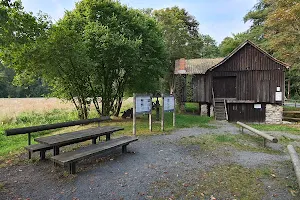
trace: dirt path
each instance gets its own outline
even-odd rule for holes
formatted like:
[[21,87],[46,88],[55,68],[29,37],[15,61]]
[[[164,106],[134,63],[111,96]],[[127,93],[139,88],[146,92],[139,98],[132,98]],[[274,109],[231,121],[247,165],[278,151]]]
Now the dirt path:
[[[211,149],[203,149],[203,146],[195,144],[182,144],[181,139],[186,138],[195,138],[199,136],[220,134],[224,133],[236,135],[240,134],[238,128],[226,122],[214,122],[215,128],[207,129],[200,128],[182,129],[167,135],[140,137],[138,142],[131,144],[127,149],[132,152],[122,156],[119,150],[110,152],[103,156],[82,162],[78,164],[78,174],[70,176],[59,167],[54,168],[50,161],[38,162],[25,162],[12,166],[0,169],[0,199],[108,199],[209,199],[213,196],[220,200],[226,197],[234,198],[243,197],[243,193],[238,191],[233,194],[215,190],[211,191],[205,190],[206,186],[200,184],[205,183],[209,184],[209,180],[225,166],[229,169],[223,173],[232,169],[251,174],[255,168],[268,168],[272,172],[266,171],[267,176],[263,176],[258,180],[265,193],[260,199],[298,199],[297,188],[292,188],[296,196],[290,192],[291,188],[286,186],[290,181],[295,185],[295,180],[289,158],[285,153],[274,154],[263,152],[250,152],[243,149],[239,150],[231,146]],[[222,181],[216,180],[213,184],[222,188]]]

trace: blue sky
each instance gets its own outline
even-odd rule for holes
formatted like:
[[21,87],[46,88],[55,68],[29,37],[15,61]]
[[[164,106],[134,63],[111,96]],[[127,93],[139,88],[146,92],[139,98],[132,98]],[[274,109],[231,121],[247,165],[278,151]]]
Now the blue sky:
[[[200,32],[204,34],[208,34],[214,38],[219,43],[227,36],[231,36],[231,34],[241,32],[247,30],[251,24],[243,22],[243,17],[255,4],[258,0],[120,0],[120,2],[134,8],[151,8],[158,9],[175,6],[176,5],[182,8],[184,8],[200,22]],[[60,18],[64,15],[65,10],[71,10],[75,7],[75,3],[79,0],[22,0],[25,10],[36,13],[40,10],[50,15],[54,21]]]

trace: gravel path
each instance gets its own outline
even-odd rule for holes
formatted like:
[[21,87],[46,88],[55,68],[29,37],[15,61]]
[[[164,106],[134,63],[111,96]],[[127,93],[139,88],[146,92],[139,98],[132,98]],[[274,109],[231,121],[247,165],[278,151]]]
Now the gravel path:
[[[0,200],[21,199],[72,199],[148,199],[153,198],[153,192],[156,188],[155,183],[160,180],[165,179],[175,181],[184,178],[188,178],[182,176],[193,176],[189,172],[196,170],[208,169],[213,166],[234,163],[240,164],[246,167],[254,167],[273,163],[288,160],[288,156],[284,155],[277,156],[264,153],[258,153],[239,151],[232,149],[227,149],[233,154],[228,157],[221,156],[216,152],[212,152],[208,154],[200,153],[200,146],[192,146],[186,147],[182,145],[178,145],[178,141],[183,137],[205,134],[211,134],[224,133],[239,134],[238,128],[226,122],[213,122],[214,128],[209,129],[203,128],[193,128],[177,130],[168,135],[164,135],[140,137],[138,142],[132,143],[127,149],[132,152],[122,155],[119,150],[109,152],[105,155],[78,164],[78,173],[75,175],[68,175],[63,171],[61,167],[53,167],[51,161],[22,163],[12,166],[4,168],[0,168],[0,185],[2,182],[2,190],[0,186]],[[277,190],[280,195],[278,199],[292,199],[286,189],[279,189],[274,186],[274,190]],[[160,191],[160,194],[167,195],[170,191]],[[200,154],[195,157],[195,152]]]

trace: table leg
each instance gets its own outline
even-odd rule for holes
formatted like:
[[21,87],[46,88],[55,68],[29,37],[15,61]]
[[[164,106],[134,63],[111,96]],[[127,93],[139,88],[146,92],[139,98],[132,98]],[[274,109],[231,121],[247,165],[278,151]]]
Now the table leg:
[[54,156],[59,155],[59,147],[58,146],[54,146],[53,151]]
[[97,138],[93,138],[92,140],[92,144],[96,144]]
[[69,166],[69,173],[71,174],[75,174],[76,172],[76,163],[74,162],[72,163],[70,163]]
[[127,153],[127,145],[123,145],[122,148],[122,153]]
[[44,150],[40,151],[40,160],[45,160],[46,155],[46,151],[42,151]]
[[106,134],[106,141],[109,141],[110,139],[110,134]]

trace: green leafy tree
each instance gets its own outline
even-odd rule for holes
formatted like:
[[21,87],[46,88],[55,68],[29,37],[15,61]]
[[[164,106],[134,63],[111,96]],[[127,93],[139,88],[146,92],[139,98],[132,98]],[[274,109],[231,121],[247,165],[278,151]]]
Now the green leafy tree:
[[199,36],[198,28],[199,24],[195,18],[188,13],[185,9],[181,9],[178,7],[169,8],[158,10],[154,10],[152,14],[162,27],[165,42],[167,47],[168,53],[168,72],[165,78],[165,80],[171,92],[173,91],[174,85],[174,70],[175,60],[182,58],[194,58],[199,56],[199,49],[201,49],[203,44]]
[[[54,25],[50,23],[42,28],[36,36],[23,43],[17,42],[13,45],[19,48],[8,49],[12,56],[10,60],[17,73],[17,78],[20,82],[26,79],[32,80],[37,77],[42,77],[52,88],[55,96],[73,101],[80,118],[88,118],[89,105],[93,102],[99,114],[106,115],[114,113],[118,116],[122,102],[122,98],[126,90],[136,92],[154,90],[155,83],[165,72],[165,62],[166,58],[165,47],[162,35],[156,21],[136,10],[127,8],[119,3],[111,0],[84,0],[77,3],[74,10],[66,13],[63,19]],[[47,17],[42,20],[36,19],[35,23],[31,23],[32,26],[46,25]],[[98,97],[101,97],[102,111],[98,103]]]
[[291,94],[299,98],[300,96],[300,84],[299,86],[300,78],[300,59],[299,55],[300,49],[300,1],[296,0],[275,0],[265,0],[270,6],[270,11],[267,17],[265,25],[266,35],[270,49],[272,49],[276,57],[287,62],[292,65],[287,77],[290,79],[291,87]]
[[216,42],[211,36],[207,35],[200,35],[200,37],[202,44],[202,48],[199,49],[197,53],[198,53],[199,56],[197,57],[204,58],[215,58],[220,56],[220,52]]
[[146,92],[156,90],[158,80],[165,72],[166,51],[161,32],[155,20],[139,11],[138,10],[130,9],[117,2],[109,0],[100,1],[92,0],[83,0],[77,4],[75,10],[67,14],[63,20],[67,26],[80,34],[84,39],[87,50],[87,55],[94,67],[91,82],[95,85],[94,89],[95,93],[102,98],[102,114],[108,114],[113,111],[118,116],[122,102],[122,98],[125,91],[138,92]]

